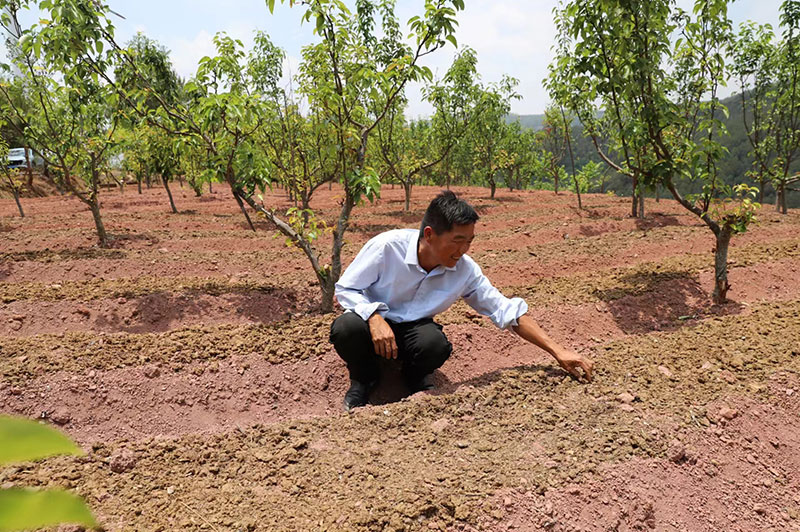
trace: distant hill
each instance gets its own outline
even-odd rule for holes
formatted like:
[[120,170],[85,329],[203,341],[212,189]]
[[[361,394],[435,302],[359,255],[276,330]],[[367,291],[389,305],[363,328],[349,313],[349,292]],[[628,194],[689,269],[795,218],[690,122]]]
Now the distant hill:
[[538,130],[542,129],[542,126],[544,118],[544,114],[521,115],[512,113],[505,116],[506,123],[519,122],[522,127]]
[[[743,125],[741,99],[740,94],[735,94],[721,101],[728,108],[729,118],[725,119],[720,112],[729,134],[722,139],[722,144],[729,150],[719,163],[719,172],[725,182],[731,184],[744,182],[753,183],[744,177],[746,173],[752,166],[752,159],[749,155],[751,147]],[[573,132],[573,150],[576,168],[580,168],[589,161],[601,162],[590,140],[582,135],[582,127],[579,122],[575,122]],[[544,114],[520,115],[512,113],[506,116],[507,124],[518,120],[522,126],[538,130],[542,128]],[[628,195],[632,192],[629,179],[614,174],[609,181],[609,188],[620,194]],[[790,192],[787,199],[790,207],[800,207],[800,192]],[[700,192],[700,183],[688,184],[683,182],[680,187],[690,192]],[[765,192],[765,201],[769,203],[774,202],[775,193],[771,186],[767,186]],[[800,170],[800,161],[795,161],[792,168],[796,171]],[[565,158],[563,165],[569,165],[569,160]]]
[[[505,116],[505,122],[508,124],[514,122],[519,122],[522,127],[538,130],[543,128],[544,114],[537,114],[523,115],[512,113]],[[573,126],[579,126],[580,122],[576,118],[573,123]]]

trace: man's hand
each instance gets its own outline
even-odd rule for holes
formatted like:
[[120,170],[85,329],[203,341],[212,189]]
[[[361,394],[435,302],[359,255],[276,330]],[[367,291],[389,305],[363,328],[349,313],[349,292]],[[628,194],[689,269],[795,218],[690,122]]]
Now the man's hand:
[[593,362],[589,359],[573,351],[563,350],[554,354],[554,356],[561,367],[576,378],[580,380],[581,376],[581,368],[583,371],[583,375],[588,383],[592,381],[592,376]]
[[380,314],[374,313],[368,320],[371,335],[373,342],[375,352],[379,355],[387,359],[397,359],[397,347],[394,334],[390,326]]

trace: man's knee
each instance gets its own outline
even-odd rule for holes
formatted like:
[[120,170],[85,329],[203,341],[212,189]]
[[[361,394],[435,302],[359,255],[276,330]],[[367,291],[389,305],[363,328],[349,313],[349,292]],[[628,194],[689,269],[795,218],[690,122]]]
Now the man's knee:
[[445,362],[450,356],[452,352],[452,345],[438,324],[432,323],[426,327],[420,333],[418,340],[418,347],[423,357],[436,362],[439,366]]
[[366,335],[369,335],[369,326],[360,316],[353,312],[346,312],[335,319],[331,327],[329,339],[334,346],[348,343],[352,341],[362,341]]

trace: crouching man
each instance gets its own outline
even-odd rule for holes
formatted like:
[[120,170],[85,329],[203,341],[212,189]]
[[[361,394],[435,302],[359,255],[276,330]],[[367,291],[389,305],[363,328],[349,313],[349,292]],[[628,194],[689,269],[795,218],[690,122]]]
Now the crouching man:
[[378,235],[367,242],[336,284],[336,298],[346,311],[332,325],[330,339],[340,357],[347,363],[351,385],[344,398],[345,410],[366,405],[379,376],[378,356],[401,361],[403,375],[412,393],[433,388],[432,373],[449,358],[453,347],[433,317],[449,308],[458,298],[463,298],[476,311],[488,317],[501,329],[511,329],[523,338],[550,353],[564,370],[578,378],[582,375],[591,382],[593,362],[588,359],[557,344],[526,313],[529,306],[520,298],[506,299],[486,278],[477,264],[466,254],[474,238],[475,224],[480,217],[473,208],[449,190],[434,198],[427,209],[419,230],[411,229],[391,230]]

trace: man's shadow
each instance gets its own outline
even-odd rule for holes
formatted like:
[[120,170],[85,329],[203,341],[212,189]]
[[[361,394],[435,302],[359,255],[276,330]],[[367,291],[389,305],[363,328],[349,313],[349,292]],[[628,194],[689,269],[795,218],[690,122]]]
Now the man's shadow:
[[[390,360],[379,358],[380,376],[379,380],[375,388],[370,395],[369,405],[383,405],[397,402],[412,395],[412,391],[408,387],[402,374],[402,363],[398,360]],[[440,370],[436,370],[433,375],[435,388],[435,392],[444,389],[453,389],[452,382]]]
[[[521,370],[527,372],[535,372],[544,371],[544,379],[562,379],[568,374],[556,365],[548,364],[525,364],[506,368],[501,368],[463,381],[453,382],[443,373],[439,370],[433,371],[434,389],[428,392],[433,395],[444,395],[453,393],[461,386],[473,386],[482,387],[500,379],[503,372],[512,369]],[[401,371],[401,363],[396,360],[388,360],[380,358],[379,365],[381,373],[379,381],[370,396],[369,405],[383,405],[398,402],[412,395],[411,391],[406,384]]]

